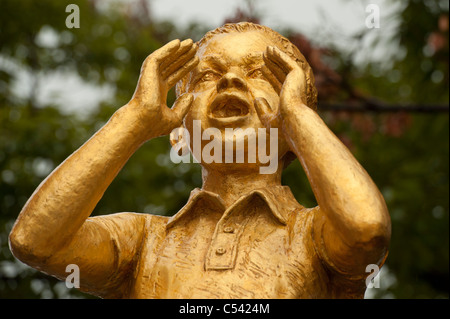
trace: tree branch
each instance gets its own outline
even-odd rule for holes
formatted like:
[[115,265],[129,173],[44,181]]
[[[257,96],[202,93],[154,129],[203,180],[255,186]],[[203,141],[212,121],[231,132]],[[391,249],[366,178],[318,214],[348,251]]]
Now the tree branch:
[[433,104],[429,105],[411,104],[397,104],[389,105],[370,103],[365,103],[358,105],[354,105],[339,103],[328,103],[324,102],[319,104],[318,111],[329,112],[350,112],[354,113],[359,112],[372,112],[376,113],[395,112],[422,113],[449,113],[449,104],[445,105]]

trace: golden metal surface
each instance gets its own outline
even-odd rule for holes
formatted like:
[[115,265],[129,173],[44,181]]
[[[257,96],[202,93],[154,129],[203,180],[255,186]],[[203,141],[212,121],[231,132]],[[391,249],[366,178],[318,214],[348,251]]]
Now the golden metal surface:
[[[316,94],[312,72],[301,53],[287,40],[268,28],[248,23],[226,25],[209,33],[199,42],[174,40],[153,53],[144,61],[136,91],[129,103],[116,111],[107,124],[49,175],[32,195],[20,214],[10,235],[10,245],[14,256],[33,267],[61,279],[66,278],[66,265],[77,264],[80,270],[81,290],[103,297],[116,298],[362,298],[365,290],[366,266],[370,264],[382,265],[387,255],[390,233],[390,218],[383,198],[373,181],[348,150],[328,128],[315,111]],[[200,121],[200,133],[211,127],[222,133],[231,128],[254,129],[278,129],[275,171],[270,174],[261,174],[262,160],[226,163],[226,150],[214,161],[202,160],[203,187],[193,191],[187,204],[172,218],[148,214],[126,213],[89,217],[108,186],[133,153],[146,141],[164,135],[181,126],[194,138],[177,140],[171,133],[172,144],[187,143],[198,158],[209,141],[200,141],[200,151],[195,152],[195,121]],[[319,205],[314,208],[305,208],[296,202],[288,187],[281,186],[281,172],[292,154],[299,159],[307,175]],[[166,106],[167,91],[177,83],[178,98],[172,109]],[[233,153],[238,151],[238,140],[251,138],[238,135],[232,136]],[[226,142],[226,135],[219,134],[220,149]],[[251,150],[249,146],[243,150],[247,159]]]

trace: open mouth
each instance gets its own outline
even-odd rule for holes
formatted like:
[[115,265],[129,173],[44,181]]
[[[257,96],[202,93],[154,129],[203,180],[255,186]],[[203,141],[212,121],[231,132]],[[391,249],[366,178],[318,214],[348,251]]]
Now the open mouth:
[[243,117],[248,115],[250,111],[250,106],[247,100],[240,96],[235,94],[223,93],[216,97],[211,106],[210,111],[210,116],[216,119],[223,119],[235,117]]

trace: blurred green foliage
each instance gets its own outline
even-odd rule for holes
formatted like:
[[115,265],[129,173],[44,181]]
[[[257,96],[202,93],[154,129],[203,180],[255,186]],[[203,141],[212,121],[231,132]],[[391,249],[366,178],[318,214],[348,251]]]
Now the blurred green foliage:
[[[73,289],[67,289],[63,283],[36,271],[21,263],[12,256],[8,246],[8,234],[23,205],[44,178],[106,122],[116,109],[127,102],[133,94],[142,62],[148,54],[173,38],[192,38],[197,41],[210,27],[195,22],[182,31],[170,22],[153,20],[144,1],[134,1],[134,10],[126,3],[99,1],[77,1],[81,14],[81,29],[68,29],[65,25],[65,7],[71,2],[58,0],[28,1],[1,0],[0,6],[0,298],[91,298]],[[448,113],[413,114],[407,113],[369,113],[324,112],[320,114],[330,127],[348,146],[372,177],[384,195],[392,217],[392,239],[389,256],[381,274],[381,289],[371,289],[371,297],[414,298],[448,298],[449,214],[449,124]],[[353,64],[350,56],[333,50],[334,68],[356,90],[388,103],[448,104],[448,42],[440,37],[448,38],[448,7],[441,1],[421,1],[407,0],[398,14],[399,27],[394,39],[405,53],[393,62],[389,70],[383,70],[375,64],[369,63],[362,68]],[[169,160],[169,140],[165,137],[147,142],[130,160],[111,185],[94,211],[94,215],[126,211],[171,215],[184,205],[192,189],[201,185],[200,166],[191,164],[174,164]],[[112,96],[83,116],[64,111],[64,106],[53,101],[43,102],[39,98],[39,87],[47,76],[60,72],[77,73],[85,82],[95,86],[106,84],[113,88]],[[299,161],[295,161],[284,171],[283,182],[290,186],[298,201],[307,207],[317,205]],[[331,100],[345,103],[348,98],[343,87]],[[168,96],[169,106],[174,100],[173,89]],[[24,71],[28,76],[25,82],[18,79]],[[43,41],[53,34],[56,41]]]

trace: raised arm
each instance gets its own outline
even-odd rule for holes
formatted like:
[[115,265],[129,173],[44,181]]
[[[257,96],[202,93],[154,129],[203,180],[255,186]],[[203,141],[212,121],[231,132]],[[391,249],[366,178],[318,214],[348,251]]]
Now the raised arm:
[[388,244],[390,240],[390,218],[383,197],[370,177],[349,151],[331,131],[321,119],[318,114],[303,103],[300,94],[305,86],[305,76],[300,66],[288,56],[276,48],[269,47],[264,55],[267,66],[283,85],[280,96],[280,109],[272,114],[265,100],[258,100],[256,104],[258,113],[263,121],[273,121],[265,125],[279,125],[291,149],[299,159],[307,175],[319,205],[314,220],[314,239],[324,260],[341,273],[351,276],[364,274],[367,264],[381,264],[387,253]]
[[144,61],[136,91],[130,102],[116,111],[106,125],[51,173],[40,185],[23,208],[10,234],[10,246],[14,255],[25,263],[58,277],[65,277],[65,267],[71,263],[76,263],[80,268],[82,284],[93,289],[101,286],[113,277],[120,277],[120,271],[119,267],[126,267],[127,261],[131,261],[137,247],[142,232],[143,218],[137,214],[118,214],[92,218],[88,218],[109,185],[130,157],[144,142],[155,137],[167,134],[174,128],[180,125],[193,100],[192,96],[182,96],[171,109],[166,106],[166,97],[169,89],[198,63],[195,53],[197,49],[191,40],[180,41],[174,40],[152,54]]

